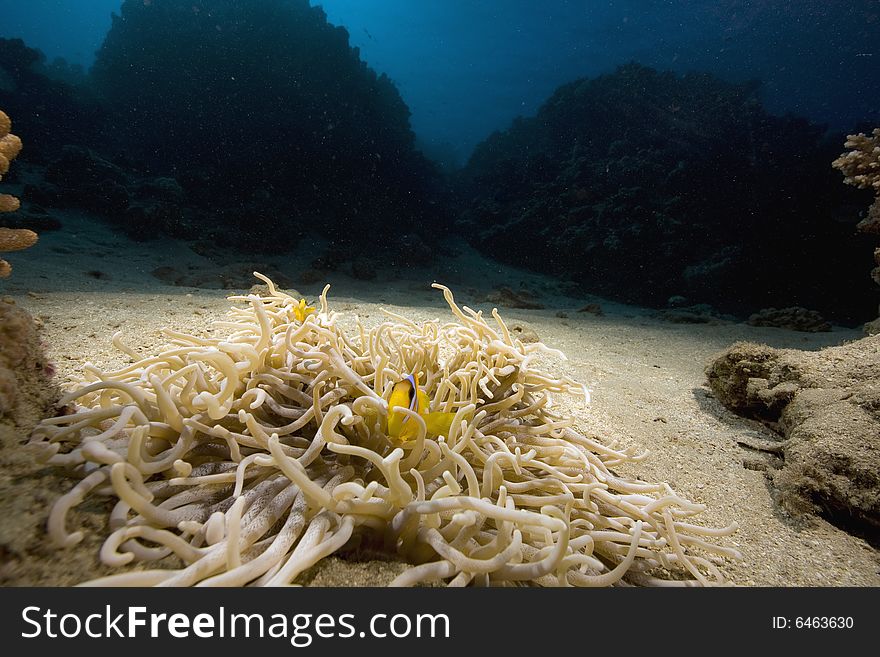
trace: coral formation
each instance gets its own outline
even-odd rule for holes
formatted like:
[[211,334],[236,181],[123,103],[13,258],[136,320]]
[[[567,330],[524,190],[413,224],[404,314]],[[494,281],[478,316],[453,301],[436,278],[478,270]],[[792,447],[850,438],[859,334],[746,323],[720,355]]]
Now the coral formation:
[[826,332],[831,330],[832,326],[816,311],[800,307],[789,307],[780,309],[774,308],[765,308],[751,315],[748,320],[748,324],[755,326],[766,326],[804,332]]
[[[36,243],[38,237],[36,233],[28,229],[10,228],[0,227],[0,253],[21,250],[29,247]],[[12,269],[11,265],[5,260],[0,257],[0,278],[8,277],[11,273]]]
[[846,183],[862,189],[872,189],[876,195],[880,197],[880,128],[875,128],[870,136],[861,133],[848,136],[844,146],[850,151],[843,154],[833,162],[832,166],[838,169],[844,174]]
[[790,511],[818,513],[844,528],[859,532],[876,541],[880,536],[880,387],[880,335],[813,353],[747,343],[736,343],[709,363],[707,374],[712,391],[723,404],[739,414],[765,422],[785,438],[777,447],[784,459],[782,467],[768,472],[771,480],[781,493],[781,500]]
[[[373,328],[329,310],[325,287],[317,313],[303,312],[303,302],[276,289],[269,279],[258,275],[268,285],[268,294],[231,297],[239,303],[216,328],[226,334],[201,338],[167,330],[172,346],[152,356],[143,356],[114,336],[114,344],[133,359],[130,365],[108,373],[88,363],[81,382],[60,401],[77,406],[74,414],[44,420],[34,431],[31,442],[47,462],[65,469],[80,481],[54,504],[48,523],[49,537],[58,548],[75,545],[84,534],[66,529],[66,512],[92,494],[116,498],[100,559],[118,569],[135,561],[155,568],[113,574],[94,583],[126,585],[284,585],[297,582],[306,569],[333,553],[363,545],[377,546],[414,564],[393,582],[399,586],[440,579],[452,585],[530,582],[547,585],[601,586],[624,582],[676,586],[723,583],[722,562],[739,554],[721,543],[736,527],[708,528],[692,520],[704,507],[681,498],[666,484],[618,477],[615,466],[643,458],[632,449],[621,450],[575,430],[575,422],[551,410],[558,395],[587,395],[582,385],[544,369],[545,358],[563,355],[539,342],[523,344],[493,309],[491,325],[480,312],[457,306],[450,291],[440,285],[454,320],[417,323],[393,313]],[[430,400],[430,411],[454,414],[449,435],[429,438],[423,415],[401,406],[388,409],[391,391],[408,376],[421,383],[420,399]],[[412,440],[390,439],[386,420],[392,411],[415,425]]]
[[[880,234],[880,128],[875,128],[870,137],[862,133],[848,136],[845,147],[852,150],[843,154],[833,162],[832,166],[840,170],[845,176],[844,182],[861,189],[871,189],[875,194],[874,201],[868,210],[867,216],[856,226],[862,233]],[[871,273],[872,280],[880,286],[880,247],[873,252],[876,266]],[[880,316],[864,325],[865,332],[870,335],[880,333]]]
[[[0,111],[0,178],[9,171],[10,163],[21,151],[22,145],[20,138],[11,133],[11,121],[5,112]],[[19,208],[17,200],[6,195],[0,198],[0,199],[0,207],[2,207],[4,212],[10,212]]]
[[[22,144],[20,138],[11,133],[11,119],[0,109],[0,180],[9,171],[10,162],[21,152]],[[32,231],[25,229],[0,228],[0,253],[18,250],[30,247],[37,241],[37,235]],[[0,194],[0,213],[13,212],[19,209],[20,203],[16,197],[6,194]],[[8,277],[12,269],[10,264],[0,257],[0,278]]]
[[842,209],[859,193],[841,186],[828,164],[837,148],[822,136],[825,128],[792,116],[774,117],[761,106],[755,84],[729,84],[707,74],[676,75],[629,63],[610,74],[574,81],[558,88],[533,117],[516,120],[506,131],[496,132],[476,148],[462,174],[463,229],[473,235],[477,246],[490,256],[574,281],[598,295],[660,308],[671,295],[685,295],[695,303],[711,302],[722,312],[746,316],[761,307],[803,305],[842,322],[862,322],[871,312],[869,281],[860,285],[855,253],[866,244],[863,236],[854,235]]

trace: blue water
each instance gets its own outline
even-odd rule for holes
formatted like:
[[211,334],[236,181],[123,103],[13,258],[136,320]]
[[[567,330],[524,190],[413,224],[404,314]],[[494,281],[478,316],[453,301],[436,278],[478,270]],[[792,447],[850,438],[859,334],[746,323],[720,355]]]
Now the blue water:
[[[154,249],[156,260],[143,265],[151,284],[239,288],[246,283],[224,273],[230,262],[271,269],[288,284],[308,285],[342,276],[380,288],[384,280],[411,280],[418,285],[465,253],[486,259],[475,271],[520,267],[585,300],[592,295],[658,309],[683,309],[703,319],[743,320],[762,309],[800,307],[851,327],[875,317],[880,294],[870,275],[876,239],[856,226],[870,214],[874,194],[848,186],[831,164],[843,152],[846,135],[880,127],[880,3],[875,0],[605,0],[322,0],[0,0],[0,103],[26,147],[1,184],[22,199],[21,211],[0,215],[0,226],[67,235],[85,220],[133,252]],[[461,284],[502,300],[531,293],[521,284],[460,275]],[[163,263],[160,245],[169,241],[204,260],[198,274]],[[15,257],[38,268],[38,248]]]
[[[393,78],[413,114],[412,123],[418,137],[429,144],[450,145],[459,161],[467,157],[474,145],[494,130],[504,128],[515,116],[532,114],[557,86],[574,78],[599,74],[629,60],[678,71],[707,70],[732,80],[759,79],[764,83],[764,99],[769,109],[778,112],[792,111],[844,131],[860,121],[880,121],[880,4],[875,0],[801,0],[792,3],[773,0],[546,0],[324,0],[320,2],[332,23],[348,27],[352,45],[359,47],[366,62]],[[0,0],[0,36],[20,37],[52,59],[59,57],[88,69],[110,25],[110,13],[119,11],[120,0]]]

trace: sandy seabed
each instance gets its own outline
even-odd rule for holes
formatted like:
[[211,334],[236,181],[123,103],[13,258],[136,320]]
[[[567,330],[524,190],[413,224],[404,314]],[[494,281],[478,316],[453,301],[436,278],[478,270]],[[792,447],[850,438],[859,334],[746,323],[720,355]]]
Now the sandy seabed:
[[[359,315],[366,325],[380,322],[383,307],[418,321],[450,317],[440,294],[429,289],[432,279],[450,285],[463,303],[491,311],[491,304],[475,302],[466,281],[481,280],[485,289],[506,282],[516,288],[520,282],[541,293],[546,310],[499,309],[505,320],[525,322],[547,345],[562,350],[569,359],[555,364],[556,370],[586,384],[594,394],[589,408],[575,399],[563,401],[561,410],[576,417],[580,431],[649,450],[648,459],[619,468],[620,474],[649,481],[666,481],[685,498],[708,505],[700,523],[720,527],[736,520],[740,529],[724,542],[744,554],[740,562],[726,562],[723,571],[733,584],[752,586],[880,586],[880,553],[867,543],[817,518],[792,518],[776,501],[764,471],[762,454],[741,444],[778,439],[767,428],[729,413],[709,392],[703,368],[710,357],[740,339],[774,346],[811,350],[859,338],[859,332],[837,328],[829,333],[809,334],[730,323],[692,325],[663,322],[649,310],[603,302],[604,316],[575,312],[590,299],[567,297],[536,276],[482,262],[466,250],[440,270],[377,278],[374,282],[353,281],[341,275],[330,295],[331,309],[346,315]],[[66,217],[65,230],[44,235],[37,247],[14,257],[15,272],[2,291],[31,312],[43,326],[43,337],[61,383],[89,361],[107,370],[127,361],[111,347],[111,335],[122,330],[126,343],[145,355],[165,345],[161,327],[199,334],[227,312],[229,291],[164,286],[148,274],[158,266],[208,266],[182,243],[130,243],[83,217]],[[0,423],[0,583],[7,585],[70,585],[112,572],[98,561],[98,551],[105,536],[109,504],[93,496],[68,516],[68,528],[84,530],[86,538],[73,549],[59,550],[49,546],[44,525],[53,501],[75,484],[54,469],[36,464],[24,444],[27,434]],[[406,565],[361,555],[358,560],[330,557],[304,575],[303,583],[317,585],[380,585],[391,581]],[[306,296],[314,299],[318,285],[299,287]]]

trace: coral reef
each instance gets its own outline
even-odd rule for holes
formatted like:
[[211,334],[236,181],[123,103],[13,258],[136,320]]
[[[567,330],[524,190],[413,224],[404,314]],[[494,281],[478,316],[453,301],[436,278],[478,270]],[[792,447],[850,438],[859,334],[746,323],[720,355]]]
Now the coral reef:
[[0,38],[0,107],[16,119],[17,131],[28,136],[27,158],[32,162],[42,162],[51,157],[65,144],[77,144],[98,143],[102,134],[110,133],[104,122],[104,116],[95,100],[91,97],[83,76],[76,77],[77,85],[52,78],[52,68],[46,65],[44,54],[25,45],[21,39]]
[[[209,206],[202,225],[232,227],[235,245],[255,231],[254,244],[276,243],[308,226],[340,244],[340,252],[371,257],[376,246],[391,236],[399,223],[410,225],[426,240],[433,240],[442,206],[437,201],[438,174],[416,148],[407,107],[391,80],[368,67],[350,44],[347,30],[328,23],[324,11],[307,0],[264,0],[256,4],[229,0],[124,0],[96,57],[91,78],[108,104],[109,117],[115,121],[115,147],[147,170],[176,177],[189,196]],[[234,230],[241,221],[248,230]],[[242,202],[229,204],[230,195]],[[269,200],[282,205],[266,207]]]
[[[237,303],[214,337],[195,337],[168,330],[169,349],[144,357],[115,336],[113,344],[133,359],[130,364],[110,373],[87,364],[82,380],[60,402],[77,406],[74,414],[44,420],[34,431],[30,444],[47,461],[80,481],[52,507],[48,523],[49,538],[59,549],[77,544],[84,532],[66,529],[67,512],[93,494],[116,499],[100,559],[115,569],[137,562],[148,569],[122,572],[94,581],[102,585],[282,585],[301,582],[306,570],[331,554],[360,547],[379,549],[413,564],[392,583],[406,586],[439,579],[451,585],[529,583],[546,585],[604,586],[621,583],[678,586],[723,583],[723,560],[740,556],[722,542],[736,527],[708,528],[693,521],[704,507],[681,498],[666,484],[619,477],[614,466],[643,458],[632,449],[621,450],[574,430],[574,420],[551,412],[558,395],[589,396],[582,385],[541,368],[546,357],[563,355],[539,342],[523,344],[493,309],[491,325],[480,312],[457,306],[449,290],[440,286],[452,314],[451,321],[417,323],[394,313],[372,328],[329,310],[326,287],[316,313],[260,275],[268,294],[231,297]],[[428,407],[388,405],[411,374],[408,385]],[[413,427],[393,439],[389,417]],[[442,431],[430,421],[431,416],[453,417]]]
[[[22,144],[20,138],[11,133],[11,122],[8,116],[0,109],[0,180],[9,171],[10,163],[21,152]],[[32,230],[0,227],[0,253],[24,249],[33,245],[37,240],[37,235]],[[0,194],[0,213],[14,212],[20,208],[20,201],[15,197],[8,194]],[[5,260],[0,257],[0,278],[8,277],[12,270],[11,265]]]
[[880,335],[813,353],[748,343],[737,343],[708,363],[707,374],[712,391],[723,404],[740,415],[761,420],[783,435],[784,441],[772,448],[785,459],[780,469],[769,469],[769,477],[780,493],[783,504],[793,513],[815,512],[845,529],[862,534],[874,542],[880,540],[880,387]]
[[748,320],[748,324],[755,326],[766,326],[804,332],[826,332],[831,330],[832,326],[816,311],[800,307],[778,308],[767,308],[751,315]]
[[477,246],[492,257],[572,280],[600,296],[662,308],[670,295],[685,295],[695,303],[713,303],[720,311],[745,317],[760,308],[802,305],[845,323],[863,322],[872,313],[869,282],[859,283],[857,258],[852,255],[870,247],[864,235],[853,235],[847,207],[857,204],[858,192],[840,186],[828,164],[838,150],[822,127],[792,116],[776,117],[762,109],[755,84],[729,84],[706,74],[675,75],[629,63],[609,75],[573,81],[558,88],[533,117],[516,120],[507,130],[495,133],[477,147],[461,175],[462,231],[473,235]]
[[[304,0],[268,0],[253,4],[232,0],[155,0],[149,3],[128,0],[122,4],[88,77],[65,66],[45,66],[45,56],[17,39],[0,39],[0,104],[15,114],[36,107],[18,128],[36,136],[29,145],[27,199],[49,208],[77,208],[100,216],[136,241],[162,236],[207,242],[241,253],[288,252],[306,231],[321,232],[335,251],[359,273],[374,271],[380,264],[404,264],[431,254],[448,223],[448,195],[438,171],[416,148],[409,122],[409,111],[390,79],[362,63],[358,49],[349,46],[347,30],[329,24],[322,9]],[[390,216],[412,227],[403,236]],[[195,92],[208,79],[210,87]]]
[[[875,128],[870,136],[863,133],[848,136],[845,147],[852,150],[843,154],[831,164],[845,175],[844,182],[860,189],[868,189],[874,192],[875,198],[868,210],[867,216],[856,226],[861,232],[871,234],[880,234],[880,128]],[[874,250],[875,267],[871,273],[872,280],[880,286],[880,247]],[[871,335],[880,333],[880,316],[878,318],[865,324],[864,329],[867,334]]]

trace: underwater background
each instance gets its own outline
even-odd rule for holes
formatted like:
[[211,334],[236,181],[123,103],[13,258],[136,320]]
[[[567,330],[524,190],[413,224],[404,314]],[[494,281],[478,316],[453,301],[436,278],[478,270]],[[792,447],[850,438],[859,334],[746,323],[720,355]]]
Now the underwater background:
[[[107,232],[158,246],[162,238],[184,243],[221,268],[232,259],[278,264],[280,280],[307,285],[328,279],[424,278],[415,269],[451,274],[448,262],[465,247],[488,263],[504,263],[551,277],[568,291],[653,307],[693,307],[695,318],[730,315],[743,318],[768,307],[801,307],[850,327],[876,316],[877,290],[866,275],[873,242],[853,229],[870,193],[846,187],[830,166],[848,132],[864,131],[880,121],[880,10],[874,1],[491,2],[306,0],[215,1],[147,0],[72,2],[0,2],[0,102],[27,145],[6,182],[23,184],[23,211],[2,217],[5,225],[64,230],[53,210],[70,209],[101,217]],[[163,265],[150,272],[164,283],[229,288],[227,281]],[[452,282],[482,288],[485,275],[460,272]],[[495,296],[527,297],[514,281]]]
[[[155,352],[168,342],[161,329],[215,339],[210,321],[224,317],[229,294],[268,293],[252,274],[259,271],[311,310],[328,282],[333,308],[376,330],[388,310],[420,324],[449,311],[432,282],[450,286],[460,303],[486,312],[497,306],[521,346],[543,342],[569,356],[551,374],[584,383],[593,393],[589,410],[564,400],[557,409],[591,437],[652,452],[644,463],[619,465],[623,476],[664,482],[706,509],[710,527],[740,527],[728,545],[745,558],[722,568],[733,583],[752,585],[880,585],[880,319],[880,155],[880,0],[473,0],[0,0],[0,106],[24,146],[18,153],[0,121],[0,172],[0,513],[0,584],[71,584],[112,572],[97,560],[108,505],[89,502],[69,511],[68,525],[84,528],[83,543],[63,553],[45,541],[47,510],[72,488],[69,479],[38,464],[24,446],[40,421],[59,424],[72,407],[59,403],[60,387]],[[410,564],[340,555],[297,583],[369,586],[394,581]]]

